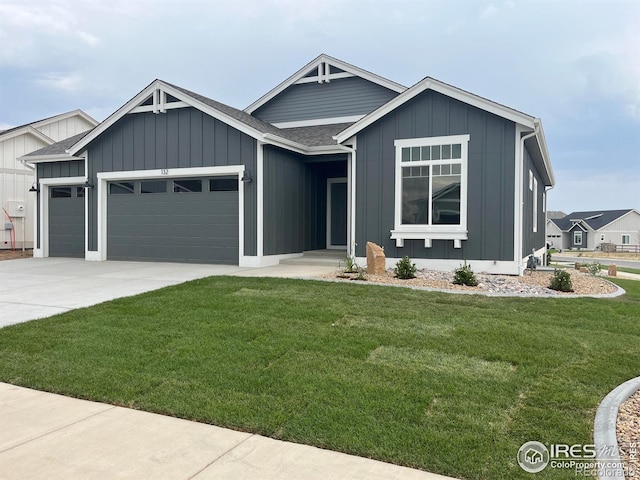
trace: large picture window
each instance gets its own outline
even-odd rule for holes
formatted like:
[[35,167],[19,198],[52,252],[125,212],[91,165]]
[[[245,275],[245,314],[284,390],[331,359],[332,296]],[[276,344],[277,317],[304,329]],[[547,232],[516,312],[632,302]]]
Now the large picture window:
[[395,228],[390,238],[395,238],[399,247],[403,240],[412,238],[423,239],[430,245],[430,239],[453,239],[459,247],[459,240],[466,239],[466,200],[468,135],[396,140],[396,213]]

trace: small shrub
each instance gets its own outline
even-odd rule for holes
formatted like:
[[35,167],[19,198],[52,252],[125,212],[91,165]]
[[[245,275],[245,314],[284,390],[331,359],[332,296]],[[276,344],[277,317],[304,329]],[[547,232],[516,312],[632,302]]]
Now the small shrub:
[[555,253],[551,251],[551,249],[550,249],[548,250],[547,251],[547,260],[546,264],[547,266],[551,264],[552,258],[552,253]]
[[346,256],[345,259],[345,268],[344,272],[347,273],[357,273],[359,269],[359,268],[356,262],[355,256]]
[[366,274],[366,270],[364,268],[358,267],[357,274],[357,275],[354,280],[365,281],[367,280]]
[[475,286],[479,285],[471,266],[472,265],[467,265],[466,260],[464,265],[459,268],[454,270],[454,278],[453,283],[457,285]]
[[588,264],[583,265],[587,268],[587,269],[590,274],[595,276],[600,274],[601,269],[601,265],[599,262],[595,261],[595,262]]
[[416,268],[415,264],[411,263],[411,261],[408,256],[404,256],[398,261],[394,270],[395,276],[400,279],[410,279],[415,278]]
[[570,273],[564,270],[559,269],[555,269],[550,283],[549,288],[553,290],[565,292],[573,292],[572,282]]

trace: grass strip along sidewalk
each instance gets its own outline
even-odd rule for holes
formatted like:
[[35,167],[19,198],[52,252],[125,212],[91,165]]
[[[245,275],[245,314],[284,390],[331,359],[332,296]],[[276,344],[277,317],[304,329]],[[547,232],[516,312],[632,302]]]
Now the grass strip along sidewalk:
[[[591,444],[594,415],[599,402],[612,388],[640,373],[640,282],[616,280],[629,294],[615,299],[560,299],[502,298],[445,294],[386,287],[265,278],[212,277],[35,321],[0,329],[0,381],[190,419],[382,460],[466,479],[530,479],[514,460],[518,449],[525,442]],[[575,472],[547,469],[536,478],[575,478]]]

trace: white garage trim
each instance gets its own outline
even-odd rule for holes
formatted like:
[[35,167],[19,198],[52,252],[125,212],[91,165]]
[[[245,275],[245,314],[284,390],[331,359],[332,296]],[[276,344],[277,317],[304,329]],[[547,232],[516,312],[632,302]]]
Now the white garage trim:
[[[40,227],[39,239],[40,248],[34,248],[33,256],[38,258],[49,257],[49,189],[51,186],[68,185],[73,185],[80,186],[85,182],[85,177],[74,177],[46,178],[39,180],[40,189],[40,197],[39,201],[40,211],[40,219],[39,217]],[[87,216],[85,207],[85,223]]]
[[108,182],[116,181],[151,179],[198,177],[233,175],[238,175],[239,239],[239,266],[248,266],[255,262],[254,257],[244,257],[244,184],[241,180],[245,168],[242,164],[231,166],[205,167],[161,169],[111,172],[102,172],[97,174],[97,230],[98,239],[96,252],[87,252],[86,259],[93,261],[105,261],[107,257],[107,207],[108,199],[107,194]]

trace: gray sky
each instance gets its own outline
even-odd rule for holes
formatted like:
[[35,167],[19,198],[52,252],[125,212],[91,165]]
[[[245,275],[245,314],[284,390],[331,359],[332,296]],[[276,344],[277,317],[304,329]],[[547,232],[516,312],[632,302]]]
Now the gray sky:
[[574,1],[501,1],[455,0],[435,1],[293,0],[177,1],[161,0],[0,0],[0,128],[19,125],[79,107],[101,121],[158,77],[238,108],[244,108],[322,52],[409,86],[428,75],[542,119],[558,185],[549,193],[548,209],[566,211],[640,207],[640,0]]

